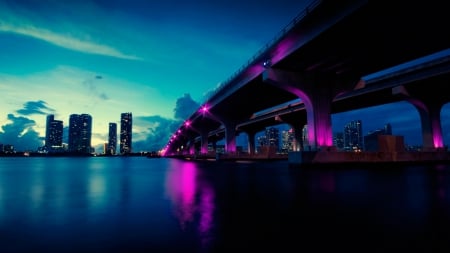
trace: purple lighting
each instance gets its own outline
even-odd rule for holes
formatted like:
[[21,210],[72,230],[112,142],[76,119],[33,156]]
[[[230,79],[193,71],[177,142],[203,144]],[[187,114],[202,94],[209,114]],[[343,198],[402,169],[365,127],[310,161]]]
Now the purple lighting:
[[208,112],[208,109],[206,105],[203,105],[200,110],[203,114],[204,113]]
[[[213,216],[215,207],[214,203],[215,195],[213,188],[206,181],[200,180],[199,171],[194,163],[180,163],[174,160],[173,168],[178,168],[169,171],[166,177],[165,187],[167,196],[169,197],[172,202],[174,209],[174,214],[180,223],[181,228],[184,230],[188,229],[189,225],[195,225],[200,236],[203,246],[205,246],[209,243],[211,230],[213,228],[214,216]],[[198,221],[194,218],[199,217]]]

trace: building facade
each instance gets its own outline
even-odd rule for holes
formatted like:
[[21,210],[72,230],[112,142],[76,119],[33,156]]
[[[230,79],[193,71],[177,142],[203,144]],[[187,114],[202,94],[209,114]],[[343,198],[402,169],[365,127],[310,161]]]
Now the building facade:
[[130,112],[126,113],[122,113],[121,116],[120,127],[121,125],[120,134],[120,154],[130,154],[132,151],[132,114],[133,113]]
[[363,141],[362,128],[362,124],[361,120],[353,120],[345,125],[344,128],[344,150],[349,151],[360,151],[364,148]]
[[117,142],[117,124],[115,123],[109,123],[109,127],[108,142],[105,154],[111,155],[115,155],[116,154]]
[[378,136],[381,135],[392,135],[392,128],[390,124],[388,122],[383,128],[372,131],[371,131],[366,135],[364,137],[364,145],[365,151],[379,151],[379,145]]
[[47,116],[46,123],[46,127],[45,146],[46,150],[50,152],[55,150],[59,150],[62,149],[63,143],[63,121],[57,120],[54,119],[54,115],[52,114]]
[[91,141],[92,129],[92,117],[88,114],[71,114],[69,120],[69,131],[68,146],[69,152],[76,153],[92,153]]

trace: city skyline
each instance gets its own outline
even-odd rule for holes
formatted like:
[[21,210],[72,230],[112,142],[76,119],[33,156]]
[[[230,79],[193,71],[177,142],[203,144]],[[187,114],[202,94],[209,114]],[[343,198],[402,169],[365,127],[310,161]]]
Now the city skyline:
[[[5,53],[0,55],[0,89],[2,93],[2,106],[0,110],[0,143],[11,143],[21,149],[32,148],[43,145],[46,134],[46,116],[51,114],[66,123],[71,113],[89,114],[93,117],[92,144],[96,150],[101,150],[108,140],[109,122],[120,123],[119,115],[124,111],[133,112],[133,145],[135,151],[148,150],[158,150],[164,147],[173,133],[221,83],[225,81],[271,40],[312,1],[260,1],[256,4],[241,1],[217,2],[191,1],[97,1],[14,1],[0,0],[0,43]],[[421,145],[420,119],[417,112],[407,101],[379,106],[331,115],[333,130],[342,128],[345,123],[353,119],[363,119],[368,131],[377,128],[376,124],[390,122],[398,135],[404,135],[406,144]],[[442,109],[442,126],[445,146],[450,142],[450,104]]]
[[[103,1],[84,0],[80,1],[16,1],[0,0],[0,44],[4,52],[0,56],[0,88],[2,96],[2,106],[0,110],[0,143],[14,142],[17,147],[36,146],[45,138],[46,115],[51,114],[66,122],[70,113],[87,113],[93,116],[92,141],[96,149],[101,148],[108,136],[108,122],[120,123],[117,115],[124,111],[133,112],[134,120],[133,138],[136,151],[163,148],[172,133],[220,83],[226,80],[291,21],[310,1],[261,1],[256,5],[250,2],[232,1],[225,2],[215,1]],[[14,140],[21,135],[20,141]]]

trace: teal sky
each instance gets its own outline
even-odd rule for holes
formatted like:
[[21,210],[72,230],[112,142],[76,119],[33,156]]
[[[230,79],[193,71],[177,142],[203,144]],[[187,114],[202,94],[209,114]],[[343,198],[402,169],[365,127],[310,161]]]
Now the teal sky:
[[268,42],[302,10],[309,1],[240,1],[172,0],[168,1],[120,0],[107,1],[81,0],[46,0],[10,1],[0,0],[0,90],[1,94],[0,121],[0,143],[13,142],[10,137],[14,135],[23,141],[15,143],[18,147],[34,149],[35,141],[44,137],[46,115],[51,113],[67,127],[70,114],[89,113],[93,118],[93,130],[92,145],[98,149],[107,140],[108,122],[119,122],[121,112],[132,112],[134,120],[133,142],[146,141],[161,125],[169,125],[176,120],[175,111],[184,110],[184,114],[178,111],[178,115],[189,115],[195,108],[182,106],[180,99],[192,100],[198,103],[204,100],[205,96],[236,71],[262,47]]
[[[121,112],[133,112],[133,151],[156,150],[164,147],[170,136],[212,91],[231,76],[265,45],[275,37],[310,1],[272,0],[249,1],[161,0],[0,0],[0,99],[0,144],[14,144],[18,150],[34,150],[43,144],[46,114],[52,114],[67,127],[70,114],[89,113],[93,119],[92,145],[101,153],[103,143],[107,142],[108,122],[119,122]],[[333,131],[342,131],[344,125],[350,121],[359,119],[363,121],[363,135],[390,122],[395,135],[404,135],[406,144],[421,145],[420,119],[416,110],[409,104],[403,102],[332,115]],[[445,144],[450,143],[450,104],[442,109],[442,124]],[[245,143],[245,136],[239,136],[238,141]]]

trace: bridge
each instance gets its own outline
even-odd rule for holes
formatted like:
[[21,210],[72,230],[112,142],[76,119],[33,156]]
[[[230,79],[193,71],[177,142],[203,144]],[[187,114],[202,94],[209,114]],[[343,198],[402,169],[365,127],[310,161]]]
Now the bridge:
[[[255,113],[298,99],[302,102],[290,113],[280,111],[272,118],[291,124],[296,134],[304,124],[308,125],[309,144],[315,149],[332,146],[331,115],[333,113],[402,100],[411,102],[417,109],[421,117],[424,146],[431,148],[443,148],[442,133],[439,116],[440,109],[450,98],[444,91],[442,83],[448,81],[448,56],[427,61],[418,65],[388,74],[376,73],[413,60],[447,50],[450,43],[450,39],[434,27],[448,23],[450,18],[445,12],[444,6],[400,1],[393,3],[354,1],[314,1],[303,11],[269,44],[220,87],[207,99],[199,110],[193,113],[171,138],[165,150],[167,155],[181,152],[194,153],[195,138],[200,138],[200,153],[207,153],[208,142],[218,138],[224,138],[226,152],[236,152],[235,136],[241,131],[246,131],[250,138],[257,129],[270,124],[267,120],[273,117],[267,115],[266,120],[254,118]],[[368,80],[363,78],[373,75]]]

